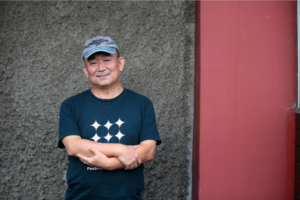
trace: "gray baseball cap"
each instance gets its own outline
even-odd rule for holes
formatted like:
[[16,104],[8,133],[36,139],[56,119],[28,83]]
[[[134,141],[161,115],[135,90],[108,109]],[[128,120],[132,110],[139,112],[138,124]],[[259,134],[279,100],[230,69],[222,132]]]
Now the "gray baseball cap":
[[96,36],[98,37],[95,37],[86,41],[85,44],[83,52],[83,57],[87,59],[88,57],[97,52],[106,52],[112,54],[114,54],[117,48],[118,52],[119,51],[118,47],[114,41],[109,37],[100,36]]

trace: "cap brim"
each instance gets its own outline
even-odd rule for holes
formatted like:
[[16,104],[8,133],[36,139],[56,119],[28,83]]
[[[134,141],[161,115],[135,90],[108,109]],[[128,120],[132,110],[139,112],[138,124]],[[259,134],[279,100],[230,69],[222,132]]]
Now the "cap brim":
[[86,59],[93,54],[97,52],[104,52],[108,53],[113,54],[115,53],[116,49],[111,47],[99,47],[95,48],[87,52],[84,56],[85,60]]

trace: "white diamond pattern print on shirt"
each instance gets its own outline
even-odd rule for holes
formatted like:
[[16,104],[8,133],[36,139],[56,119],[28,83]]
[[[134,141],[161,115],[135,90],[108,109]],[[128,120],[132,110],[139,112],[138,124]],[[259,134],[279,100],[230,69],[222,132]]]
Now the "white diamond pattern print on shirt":
[[[119,126],[119,130],[117,134],[115,135],[113,135],[119,139],[119,143],[121,139],[125,135],[121,133],[120,128],[123,123],[126,123],[124,122],[119,118],[120,119],[116,122],[114,124],[117,124]],[[94,124],[90,125],[93,126],[95,128],[96,132],[95,134],[91,139],[95,141],[96,142],[100,139],[102,138],[97,135],[97,130],[99,126],[100,128],[101,124],[98,124],[96,120],[95,120]],[[102,126],[105,126],[108,130],[107,134],[104,138],[109,142],[112,137],[113,137],[111,134],[110,136],[109,130],[110,128],[113,124],[111,123],[109,121],[109,119],[106,124]]]
[[96,122],[98,121],[95,120],[94,124],[90,125],[94,127],[96,131],[95,134],[91,139],[93,139],[96,143],[100,138],[102,138],[97,135],[97,130],[99,126],[102,126]]
[[108,121],[104,126],[109,130],[109,129],[113,124],[110,123],[109,120]]
[[96,130],[97,132],[97,128],[102,125],[98,124],[96,120],[95,120],[94,124],[90,125],[93,126]]
[[98,136],[96,132],[95,135],[90,139],[93,139],[96,143],[101,137]]
[[112,125],[109,121],[109,119],[106,124],[104,126],[108,129],[108,133],[107,134],[104,138],[109,142],[109,140],[110,140],[112,136],[109,134],[109,130],[110,128],[113,124]]
[[117,135],[115,135],[119,140],[120,142],[121,138],[125,135],[123,134],[119,131]]
[[120,128],[121,126],[124,122],[120,120],[120,117],[119,119],[116,123]]
[[110,140],[112,136],[108,133],[104,138],[109,142],[109,140]]

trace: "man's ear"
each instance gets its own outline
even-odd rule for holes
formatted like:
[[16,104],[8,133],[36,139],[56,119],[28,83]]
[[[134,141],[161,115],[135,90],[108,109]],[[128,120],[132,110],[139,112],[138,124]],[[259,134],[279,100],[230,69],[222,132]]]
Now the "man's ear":
[[119,65],[120,72],[121,70],[122,72],[125,64],[125,58],[123,57],[119,57],[118,61]]
[[83,65],[83,71],[85,74],[88,79],[88,74],[87,69],[85,65]]

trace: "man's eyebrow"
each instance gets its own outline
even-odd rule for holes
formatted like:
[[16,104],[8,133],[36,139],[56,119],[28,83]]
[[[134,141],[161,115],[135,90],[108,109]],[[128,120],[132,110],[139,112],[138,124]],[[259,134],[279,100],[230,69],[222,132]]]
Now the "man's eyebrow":
[[89,57],[88,56],[87,60],[90,61],[95,59],[95,56],[93,55]]

